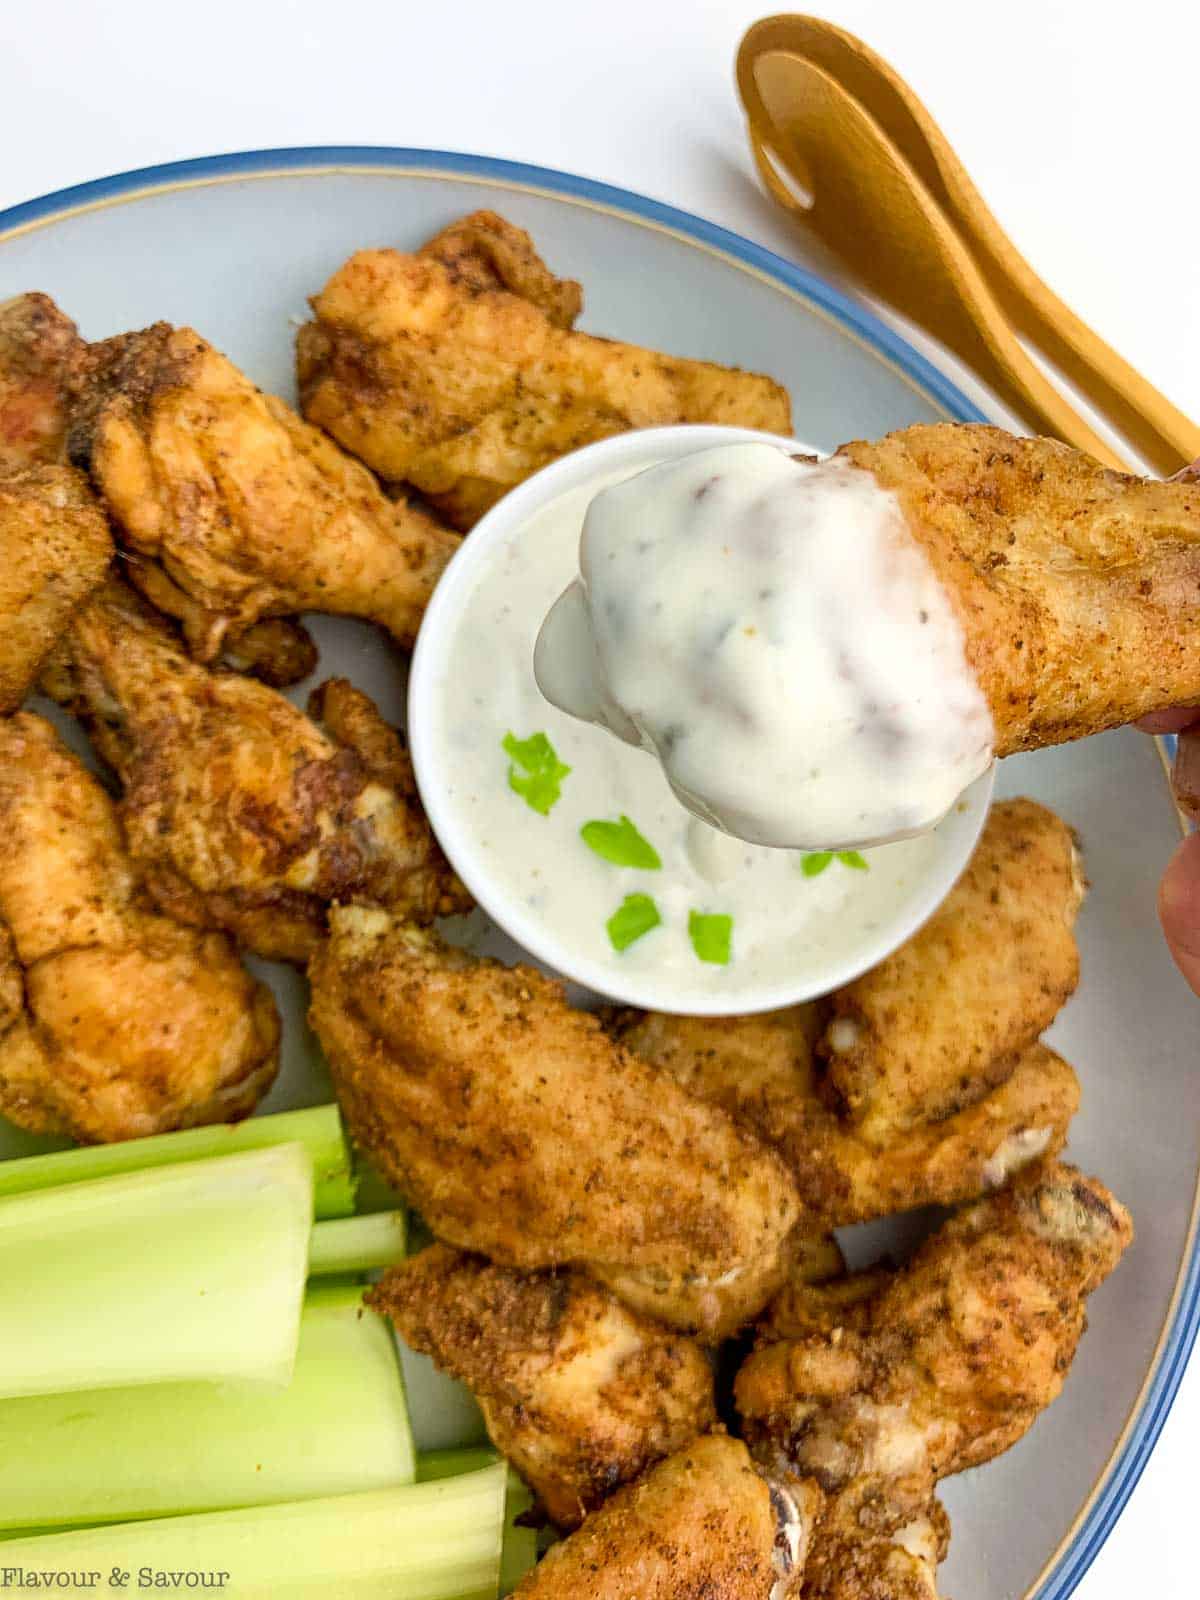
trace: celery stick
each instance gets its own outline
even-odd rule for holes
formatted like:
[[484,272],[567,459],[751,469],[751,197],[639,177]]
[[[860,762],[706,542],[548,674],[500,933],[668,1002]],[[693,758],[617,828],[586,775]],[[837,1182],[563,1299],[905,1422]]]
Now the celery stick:
[[501,1596],[508,1596],[528,1571],[536,1565],[538,1549],[538,1534],[536,1529],[516,1525],[516,1519],[531,1509],[534,1502],[533,1494],[517,1473],[509,1466],[508,1470],[505,1518],[501,1557],[499,1592]]
[[403,1259],[406,1253],[407,1233],[407,1217],[403,1211],[392,1211],[316,1223],[313,1229],[310,1243],[309,1276],[361,1272],[389,1265]]
[[236,1124],[218,1124],[115,1144],[76,1148],[54,1153],[0,1161],[0,1198],[87,1180],[295,1142],[303,1143],[309,1150],[314,1169],[315,1213],[318,1218],[345,1216],[354,1211],[354,1186],[350,1156],[336,1105],[251,1118]]
[[311,1227],[313,1166],[304,1145],[287,1145],[102,1179],[0,1199],[0,1398],[177,1381],[242,1379],[287,1383],[294,1365]]
[[422,1452],[418,1455],[416,1463],[416,1481],[421,1482],[434,1481],[472,1471],[476,1471],[499,1460],[498,1452],[487,1446],[442,1449]]
[[47,1528],[249,1506],[385,1488],[414,1481],[415,1459],[396,1347],[384,1320],[362,1307],[362,1289],[319,1290],[310,1292],[302,1314],[294,1377],[286,1388],[263,1384],[166,1384],[0,1401],[0,1527]]
[[33,1592],[35,1586],[21,1587],[27,1577],[53,1571],[130,1574],[129,1589],[202,1587],[198,1579],[186,1585],[186,1574],[210,1575],[207,1586],[234,1600],[493,1600],[498,1590],[506,1469],[499,1462],[482,1470],[424,1484],[279,1505],[101,1527],[4,1543],[0,1579],[13,1594]]

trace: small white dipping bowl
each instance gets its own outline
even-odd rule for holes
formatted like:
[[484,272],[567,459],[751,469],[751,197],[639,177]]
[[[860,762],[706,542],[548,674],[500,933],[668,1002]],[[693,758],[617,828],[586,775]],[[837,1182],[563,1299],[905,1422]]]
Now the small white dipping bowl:
[[[985,820],[993,785],[994,768],[975,782],[927,840],[918,871],[905,870],[903,882],[881,907],[873,904],[866,923],[848,930],[849,919],[833,915],[797,960],[771,973],[740,972],[736,959],[721,968],[695,960],[678,970],[660,970],[652,960],[627,961],[580,948],[509,883],[482,838],[500,807],[519,805],[532,827],[549,826],[507,788],[507,761],[500,743],[509,727],[505,710],[480,706],[487,751],[495,751],[495,793],[475,798],[473,807],[453,798],[456,763],[445,690],[462,664],[464,611],[486,583],[501,601],[503,556],[538,514],[563,495],[632,474],[661,461],[726,444],[760,440],[804,452],[810,448],[793,440],[725,426],[678,426],[627,433],[590,445],[547,467],[503,498],[468,534],[440,580],[419,631],[409,686],[409,738],[419,792],[432,826],[450,862],[487,916],[538,963],[585,986],[599,996],[650,1009],[694,1015],[729,1015],[775,1009],[828,993],[873,966],[906,940],[941,902],[967,863]],[[795,862],[781,852],[781,871],[797,872],[797,894],[806,892]],[[543,701],[546,720],[562,730],[561,715]],[[529,617],[530,650],[542,617]],[[497,684],[512,665],[496,660]],[[610,739],[605,731],[587,729],[597,739]],[[515,730],[522,739],[534,730],[524,726]],[[653,758],[631,751],[636,760]]]

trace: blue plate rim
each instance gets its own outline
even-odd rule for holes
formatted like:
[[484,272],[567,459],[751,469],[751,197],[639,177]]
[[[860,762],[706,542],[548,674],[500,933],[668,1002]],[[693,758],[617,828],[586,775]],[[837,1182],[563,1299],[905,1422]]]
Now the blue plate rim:
[[[599,207],[657,226],[725,255],[808,301],[873,350],[958,421],[985,422],[991,419],[945,375],[888,325],[814,273],[714,222],[634,191],[553,168],[475,154],[414,147],[333,145],[268,148],[191,158],[137,168],[60,189],[0,211],[0,245],[14,235],[68,214],[162,190],[231,179],[393,169],[489,180]],[[1176,1396],[1200,1328],[1200,1251],[1197,1247],[1197,1209],[1194,1205],[1174,1298],[1142,1388],[1114,1450],[1077,1519],[1023,1600],[1069,1600],[1123,1511],[1156,1444]]]

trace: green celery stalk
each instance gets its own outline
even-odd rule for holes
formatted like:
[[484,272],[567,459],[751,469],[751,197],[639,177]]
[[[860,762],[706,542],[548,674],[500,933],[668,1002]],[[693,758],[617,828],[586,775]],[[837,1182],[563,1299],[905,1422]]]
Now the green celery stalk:
[[0,1199],[0,1398],[179,1381],[211,1380],[290,1381],[296,1352],[312,1216],[312,1164],[304,1145],[292,1144],[81,1183]]
[[258,1505],[386,1488],[414,1481],[415,1457],[396,1346],[383,1319],[363,1309],[361,1289],[311,1290],[302,1313],[294,1376],[286,1388],[258,1383],[164,1384],[0,1401],[0,1528],[45,1529]]
[[480,1469],[501,1459],[496,1451],[488,1446],[451,1448],[420,1452],[416,1464],[416,1478],[418,1482],[436,1481]]
[[100,1571],[130,1573],[129,1589],[154,1589],[154,1575],[183,1574],[209,1574],[225,1600],[312,1600],[321,1595],[343,1600],[497,1600],[507,1469],[498,1462],[481,1470],[425,1484],[278,1505],[108,1526],[6,1542],[0,1560],[0,1580],[12,1594],[26,1593],[20,1573]]
[[309,1276],[362,1272],[386,1266],[404,1259],[407,1245],[407,1215],[402,1211],[391,1211],[316,1223],[312,1231],[309,1256]]
[[508,1467],[505,1517],[500,1572],[499,1594],[506,1597],[516,1588],[522,1578],[536,1565],[538,1557],[538,1534],[536,1529],[517,1525],[516,1519],[531,1509],[534,1503],[534,1495],[513,1468]]
[[294,1142],[303,1143],[310,1152],[314,1174],[314,1210],[319,1219],[349,1215],[355,1206],[351,1160],[337,1107],[333,1104],[310,1109],[251,1118],[238,1123],[210,1125],[116,1144],[81,1147],[53,1153],[0,1161],[0,1198],[110,1176]]

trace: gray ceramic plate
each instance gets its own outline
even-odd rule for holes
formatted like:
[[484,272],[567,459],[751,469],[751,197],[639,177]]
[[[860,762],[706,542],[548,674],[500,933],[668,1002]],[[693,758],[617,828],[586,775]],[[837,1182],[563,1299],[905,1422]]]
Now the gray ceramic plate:
[[[653,202],[564,175],[477,158],[416,151],[334,149],[259,153],[180,164],[102,181],[0,215],[0,298],[33,287],[52,293],[93,339],[160,319],[193,324],[270,389],[291,393],[293,325],[310,295],[355,247],[416,244],[457,215],[488,205],[530,229],[553,268],[585,283],[586,327],[675,352],[769,371],[791,389],[797,434],[823,448],[918,421],[979,415],[947,381],[901,341],[817,280],[742,239]],[[1194,1244],[1200,1075],[1195,1066],[1195,1004],[1174,972],[1155,925],[1155,882],[1179,832],[1156,747],[1131,731],[1003,764],[1000,793],[1029,793],[1053,806],[1081,832],[1092,889],[1080,921],[1084,983],[1053,1031],[1053,1041],[1078,1068],[1085,1090],[1070,1155],[1105,1179],[1134,1211],[1138,1244],[1091,1305],[1091,1326],[1063,1396],[1016,1449],[994,1464],[944,1485],[955,1532],[943,1588],[975,1600],[1064,1600],[1115,1520],[1159,1431],[1193,1340],[1199,1299]],[[370,628],[318,620],[322,674],[346,673],[399,719],[403,706],[403,666]],[[284,1070],[265,1110],[327,1099],[330,1084],[304,1023],[304,981],[288,971],[271,970],[287,1027]],[[428,1447],[476,1438],[479,1420],[464,1395],[415,1359],[409,1363],[411,1400],[421,1443]],[[17,1154],[33,1143],[0,1124],[0,1156]]]

